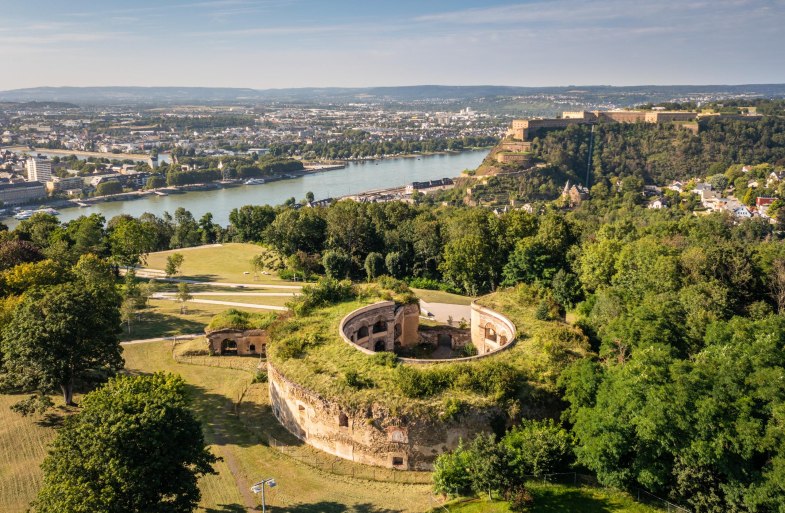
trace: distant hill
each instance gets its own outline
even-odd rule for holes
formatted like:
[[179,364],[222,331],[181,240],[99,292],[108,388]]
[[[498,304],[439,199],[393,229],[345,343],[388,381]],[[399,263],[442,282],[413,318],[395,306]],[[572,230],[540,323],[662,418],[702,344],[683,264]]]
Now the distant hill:
[[553,95],[568,96],[578,103],[593,104],[610,103],[623,106],[647,102],[657,102],[688,97],[699,98],[703,95],[714,97],[746,96],[753,97],[785,97],[785,84],[752,84],[748,85],[705,85],[639,86],[620,87],[606,86],[528,87],[482,85],[476,86],[455,86],[433,85],[351,88],[304,88],[270,89],[192,87],[41,87],[0,91],[0,102],[67,102],[81,105],[110,104],[205,104],[227,103],[250,104],[260,102],[319,103],[330,102],[339,103],[363,101],[368,102],[435,102],[449,100],[456,101],[538,95]]

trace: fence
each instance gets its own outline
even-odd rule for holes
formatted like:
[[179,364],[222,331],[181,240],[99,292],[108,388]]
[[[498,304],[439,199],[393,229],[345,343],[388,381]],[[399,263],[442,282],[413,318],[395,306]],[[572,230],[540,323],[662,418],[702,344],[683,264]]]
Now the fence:
[[274,448],[283,454],[294,459],[299,462],[322,471],[358,479],[406,484],[432,484],[431,472],[405,471],[369,466],[330,456],[325,453],[299,446],[294,446],[282,442],[269,435],[268,440],[269,446]]
[[[568,472],[564,473],[559,473],[547,474],[543,476],[525,476],[529,481],[577,486],[584,486],[598,488],[604,488],[594,476],[575,472]],[[673,513],[692,513],[688,509],[670,502],[643,489],[637,488],[630,493],[636,497],[638,502],[645,503],[658,507],[663,510]]]

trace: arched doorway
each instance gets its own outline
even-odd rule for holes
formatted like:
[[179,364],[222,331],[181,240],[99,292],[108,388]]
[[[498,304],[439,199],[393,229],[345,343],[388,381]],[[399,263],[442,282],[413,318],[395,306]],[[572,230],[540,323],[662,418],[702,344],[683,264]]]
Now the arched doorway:
[[387,324],[384,320],[379,320],[373,325],[373,329],[372,330],[374,334],[378,333],[382,333],[387,331]]
[[231,339],[224,339],[221,343],[221,355],[238,355],[238,350],[236,341]]
[[385,341],[383,340],[377,340],[375,343],[374,347],[374,351],[378,352],[385,351],[386,347],[385,346]]
[[452,336],[449,334],[439,334],[437,338],[438,340],[438,347],[443,347],[452,348]]

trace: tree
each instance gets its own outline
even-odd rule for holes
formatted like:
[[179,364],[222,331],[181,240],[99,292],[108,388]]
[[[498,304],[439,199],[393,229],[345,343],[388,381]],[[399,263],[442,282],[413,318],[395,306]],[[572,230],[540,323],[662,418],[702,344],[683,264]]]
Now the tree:
[[178,300],[181,304],[181,313],[187,313],[187,307],[186,302],[194,298],[190,292],[190,288],[186,282],[180,282],[178,285],[178,291],[176,296]]
[[213,465],[218,459],[207,450],[200,423],[190,409],[184,381],[179,376],[158,373],[145,376],[118,376],[103,387],[85,396],[82,410],[66,419],[51,447],[49,455],[42,465],[44,474],[43,485],[34,504],[37,513],[73,513],[91,511],[110,511],[118,513],[156,512],[191,513],[198,505],[201,495],[197,483],[199,476],[214,473]]
[[0,271],[11,268],[22,263],[30,263],[39,261],[45,258],[38,247],[32,243],[24,240],[12,240],[0,242]]
[[110,195],[119,194],[123,192],[123,187],[119,182],[115,181],[107,181],[99,184],[96,188],[96,196],[103,196]]
[[199,244],[201,240],[201,235],[198,224],[194,219],[191,213],[183,207],[179,207],[175,210],[174,219],[174,232],[170,242],[170,247],[175,248],[182,248],[195,246]]
[[180,269],[184,261],[184,256],[180,253],[174,253],[167,256],[165,271],[166,276],[169,277],[179,274]]
[[471,491],[471,478],[468,469],[470,462],[470,454],[464,446],[462,441],[460,441],[458,447],[451,452],[447,452],[439,455],[434,463],[433,479],[434,485],[434,490],[439,493],[452,497],[467,496]]
[[546,474],[564,471],[571,464],[572,448],[570,436],[568,432],[559,426],[550,418],[543,421],[525,420],[504,436],[502,443],[505,450],[508,463],[519,482],[523,482],[527,476],[532,475],[543,478]]
[[44,288],[35,288],[28,291],[23,300],[14,310],[11,320],[2,330],[2,352],[4,356],[3,364],[14,385],[23,390],[32,390],[42,393],[49,393],[57,387],[61,389],[65,403],[69,405],[73,404],[73,389],[76,380],[84,377],[96,368],[112,372],[122,368],[123,360],[117,336],[120,330],[120,321],[117,296],[93,290],[80,283],[66,283]]
[[212,213],[208,212],[201,217],[199,221],[199,233],[202,244],[210,244],[215,243],[219,236],[220,235],[221,227],[213,222],[213,217]]
[[330,250],[324,253],[322,260],[322,264],[325,270],[325,274],[330,278],[337,279],[343,279],[348,276],[351,268],[351,262],[349,257],[340,251]]
[[148,253],[155,250],[156,236],[154,229],[131,217],[118,216],[110,229],[109,239],[112,256],[118,264],[128,267],[134,267],[140,263],[144,264]]
[[230,223],[237,233],[237,240],[240,242],[258,242],[262,240],[265,229],[272,223],[275,218],[275,211],[270,205],[258,206],[247,205],[232,210],[229,217]]
[[364,267],[368,281],[371,281],[383,274],[385,266],[385,259],[380,253],[372,252],[366,256]]

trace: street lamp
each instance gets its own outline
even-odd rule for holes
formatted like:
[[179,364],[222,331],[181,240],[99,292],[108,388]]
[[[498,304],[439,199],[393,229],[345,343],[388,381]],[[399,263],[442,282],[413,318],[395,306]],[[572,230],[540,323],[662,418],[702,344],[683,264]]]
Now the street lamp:
[[262,512],[266,513],[265,494],[265,485],[271,488],[275,487],[276,483],[274,478],[268,478],[256,483],[251,487],[251,491],[256,494],[261,492],[262,496]]

